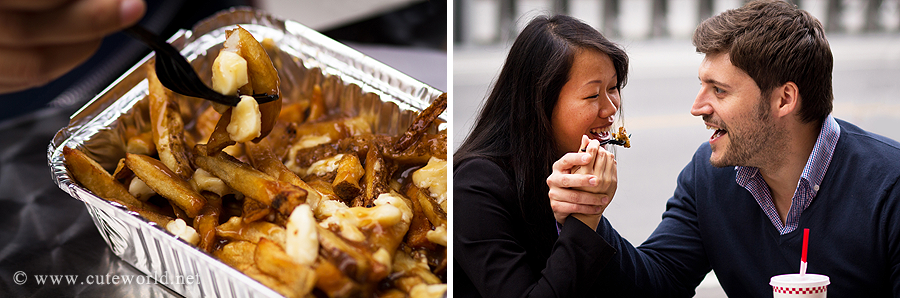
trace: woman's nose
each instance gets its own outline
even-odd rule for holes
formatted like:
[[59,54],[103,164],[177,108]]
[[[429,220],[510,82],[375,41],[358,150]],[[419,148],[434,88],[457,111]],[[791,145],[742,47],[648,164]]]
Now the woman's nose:
[[597,116],[600,118],[608,118],[606,117],[612,118],[616,113],[618,109],[618,100],[613,96],[607,95],[605,100],[601,102],[601,106]]

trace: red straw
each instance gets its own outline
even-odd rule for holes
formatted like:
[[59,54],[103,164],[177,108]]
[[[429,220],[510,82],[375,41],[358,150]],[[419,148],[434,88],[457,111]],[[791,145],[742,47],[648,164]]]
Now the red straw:
[[807,252],[809,233],[809,229],[805,227],[804,232],[803,241],[802,252],[801,261],[803,262],[807,262]]

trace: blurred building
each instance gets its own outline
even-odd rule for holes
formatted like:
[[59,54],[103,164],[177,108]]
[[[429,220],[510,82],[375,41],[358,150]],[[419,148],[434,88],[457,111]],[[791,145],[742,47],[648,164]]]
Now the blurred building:
[[[490,44],[503,43],[514,38],[529,20],[538,14],[568,14],[581,19],[609,37],[632,40],[658,38],[689,38],[693,30],[700,21],[725,10],[741,6],[745,1],[737,0],[459,0],[454,0],[454,42],[458,44]],[[900,0],[793,0],[799,7],[810,12],[822,21],[829,33],[875,33],[900,31]]]

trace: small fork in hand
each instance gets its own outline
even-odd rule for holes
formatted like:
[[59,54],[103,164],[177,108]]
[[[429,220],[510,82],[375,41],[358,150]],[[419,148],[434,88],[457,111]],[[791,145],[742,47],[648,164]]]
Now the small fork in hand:
[[[154,50],[156,54],[156,61],[155,66],[158,77],[162,85],[179,94],[206,99],[229,106],[236,106],[241,99],[237,96],[224,95],[208,87],[199,77],[188,61],[172,46],[159,36],[139,25],[135,25],[124,30],[124,32],[141,41]],[[264,93],[251,95],[261,104],[278,100],[278,95],[271,95]]]

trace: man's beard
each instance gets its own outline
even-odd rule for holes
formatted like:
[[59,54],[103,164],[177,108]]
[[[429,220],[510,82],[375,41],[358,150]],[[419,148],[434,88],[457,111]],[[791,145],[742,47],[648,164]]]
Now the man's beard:
[[730,142],[727,149],[717,161],[710,158],[710,163],[715,167],[738,166],[744,166],[763,167],[769,164],[783,159],[786,146],[790,138],[785,129],[774,122],[765,100],[757,101],[756,117],[748,117],[751,121],[746,122],[740,127],[728,127],[726,136]]

